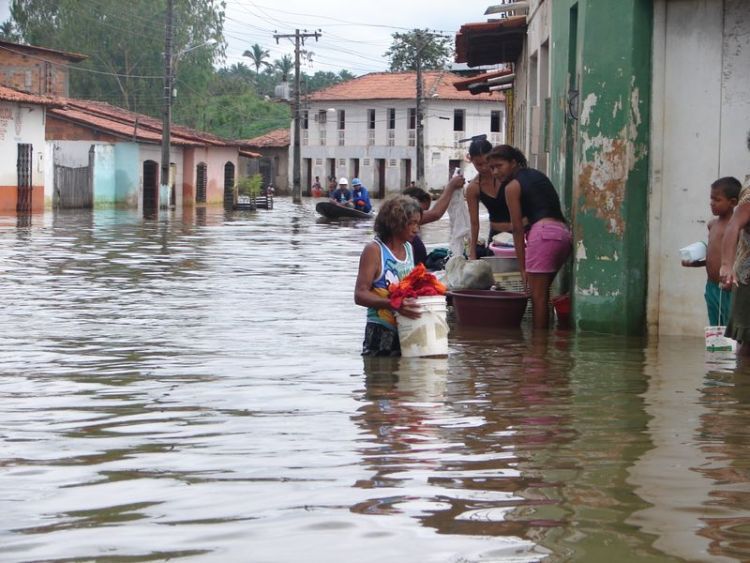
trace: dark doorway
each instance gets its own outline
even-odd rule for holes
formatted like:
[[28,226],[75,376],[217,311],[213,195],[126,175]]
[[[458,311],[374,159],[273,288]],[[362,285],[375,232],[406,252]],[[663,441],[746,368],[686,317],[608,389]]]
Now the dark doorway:
[[312,159],[306,157],[303,161],[304,178],[303,179],[303,186],[305,186],[304,193],[307,196],[311,196],[312,164]]
[[356,158],[355,159],[351,159],[350,163],[351,177],[354,178],[359,178],[360,176],[360,159]]
[[148,213],[151,214],[158,207],[158,184],[159,166],[157,162],[150,160],[146,160],[143,165],[143,200],[144,214]]
[[412,163],[411,159],[402,159],[402,167],[403,181],[404,187],[409,187],[412,179]]
[[230,209],[234,206],[234,196],[235,174],[235,165],[231,162],[226,162],[224,169],[224,204],[225,208]]
[[334,178],[337,182],[336,173],[336,160],[334,159],[327,159],[327,165],[329,178]]
[[377,197],[381,199],[385,198],[385,183],[386,161],[385,159],[375,159],[376,181]]
[[32,204],[32,196],[33,146],[30,144],[17,144],[17,212],[27,212],[31,210]]
[[449,161],[448,176],[448,180],[450,180],[456,169],[461,169],[461,166],[462,160],[458,159],[450,159]]
[[207,199],[207,165],[204,163],[199,163],[196,168],[196,202],[201,203],[205,203]]

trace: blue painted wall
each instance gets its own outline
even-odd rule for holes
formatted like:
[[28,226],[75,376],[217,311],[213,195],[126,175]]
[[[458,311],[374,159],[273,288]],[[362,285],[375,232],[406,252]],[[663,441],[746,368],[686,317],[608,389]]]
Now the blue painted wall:
[[115,192],[115,198],[114,203],[134,208],[138,208],[139,192],[141,177],[141,169],[140,154],[138,144],[134,143],[119,143],[114,146],[115,168],[114,172]]
[[97,144],[95,146],[93,187],[94,185],[94,207],[112,206],[115,202],[115,153],[114,146],[110,144]]

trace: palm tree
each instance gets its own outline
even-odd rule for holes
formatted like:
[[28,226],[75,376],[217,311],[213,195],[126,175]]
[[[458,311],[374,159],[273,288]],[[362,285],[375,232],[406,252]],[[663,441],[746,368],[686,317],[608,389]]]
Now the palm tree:
[[280,59],[274,60],[274,67],[280,72],[281,76],[282,82],[288,82],[290,74],[294,68],[294,61],[290,55],[285,55]]
[[263,66],[269,67],[273,66],[266,60],[271,56],[269,50],[262,48],[258,43],[251,45],[251,50],[244,51],[243,56],[250,58],[256,70],[256,76],[259,75],[260,68]]

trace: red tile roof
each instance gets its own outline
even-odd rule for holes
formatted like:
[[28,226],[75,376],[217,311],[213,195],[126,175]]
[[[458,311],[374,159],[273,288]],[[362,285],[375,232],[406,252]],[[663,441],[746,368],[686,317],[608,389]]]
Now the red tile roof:
[[521,53],[526,33],[527,24],[526,16],[515,16],[495,21],[463,24],[456,36],[456,51],[455,62],[464,63],[471,67],[501,63],[516,62]]
[[244,157],[253,158],[259,158],[263,156],[259,153],[241,149],[239,152],[239,155]]
[[287,148],[290,144],[290,130],[287,128],[281,128],[269,132],[263,135],[253,138],[241,141],[244,146],[255,148]]
[[71,62],[79,62],[90,58],[86,55],[77,53],[68,52],[36,46],[27,45],[1,40],[0,41],[0,49],[4,49],[16,53],[34,55],[43,58],[49,55],[54,55],[66,59]]
[[0,101],[4,101],[25,103],[49,106],[62,105],[56,98],[25,93],[5,86],[0,86]]
[[[327,101],[390,100],[414,100],[416,93],[416,72],[405,72],[393,73],[381,72],[368,74],[343,83],[338,84],[311,94],[308,99],[312,101]],[[485,100],[495,102],[504,98],[501,93],[472,96],[469,92],[458,91],[453,87],[453,83],[459,76],[447,71],[425,71],[423,75],[425,97],[434,97],[444,100]]]
[[[161,142],[162,121],[149,116],[132,112],[103,102],[65,98],[59,98],[65,106],[49,110],[50,114],[58,118],[69,121],[115,135],[140,141],[157,143]],[[170,128],[170,136],[171,144],[191,146],[211,145],[216,146],[244,146],[245,142],[227,140],[212,134],[195,130],[182,126],[172,124]]]

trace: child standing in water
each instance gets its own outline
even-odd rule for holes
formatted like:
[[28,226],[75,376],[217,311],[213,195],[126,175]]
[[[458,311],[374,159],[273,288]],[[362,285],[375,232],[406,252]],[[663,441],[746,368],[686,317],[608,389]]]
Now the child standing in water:
[[722,242],[725,231],[733,215],[734,209],[737,204],[741,187],[740,181],[732,177],[726,177],[716,180],[711,186],[710,203],[711,211],[715,218],[708,223],[708,240],[705,260],[694,262],[682,261],[682,266],[693,267],[706,267],[707,277],[704,296],[706,303],[710,326],[724,325],[728,322],[732,298],[731,287],[724,289],[720,286],[721,281],[720,272],[722,256]]
[[[421,208],[414,198],[406,196],[397,196],[384,202],[375,219],[374,229],[376,234],[375,240],[365,247],[360,257],[358,273],[355,285],[354,298],[356,304],[367,307],[367,320],[362,355],[367,356],[399,356],[401,352],[394,312],[389,300],[389,285],[400,282],[414,267],[413,251],[410,241],[418,233],[421,216]],[[397,312],[409,318],[416,318],[420,315],[418,306],[415,299],[405,299]]]

